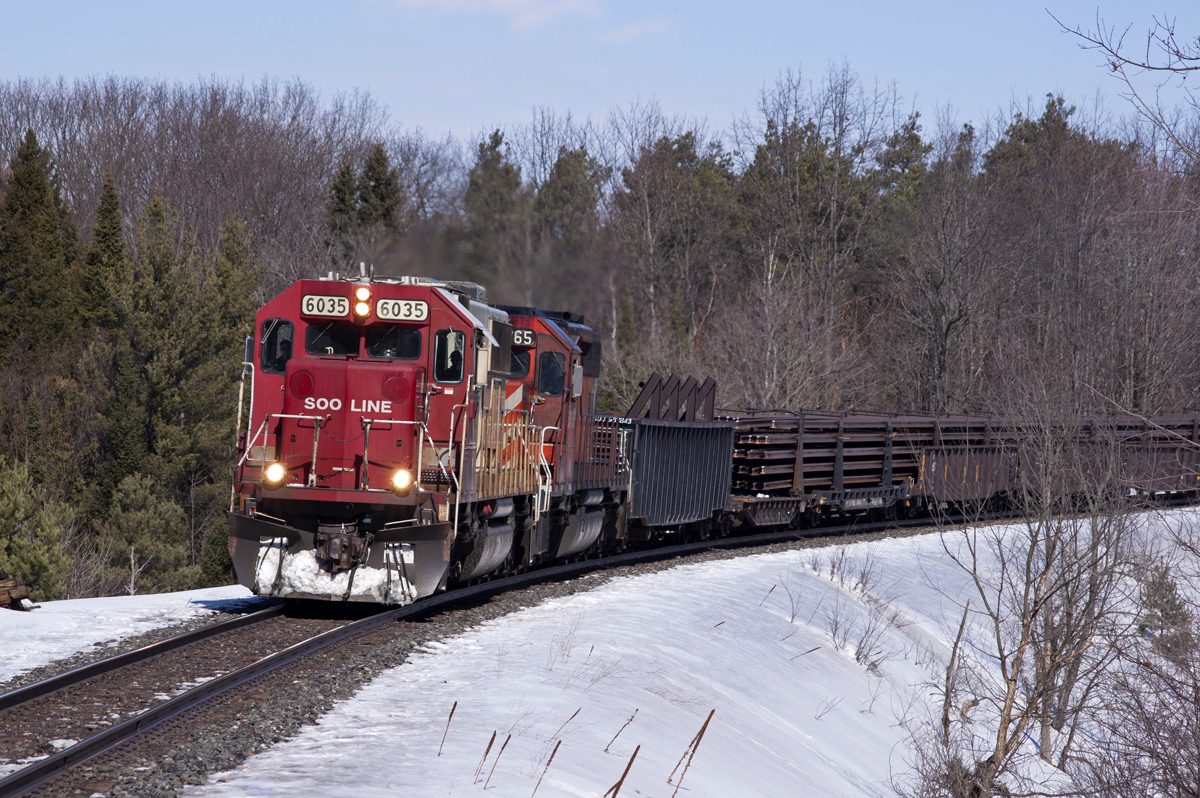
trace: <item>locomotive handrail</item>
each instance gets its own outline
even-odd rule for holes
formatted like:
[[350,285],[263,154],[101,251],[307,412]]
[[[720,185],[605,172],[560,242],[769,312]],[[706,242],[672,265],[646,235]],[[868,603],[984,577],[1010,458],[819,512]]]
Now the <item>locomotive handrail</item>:
[[[464,402],[452,406],[450,412],[450,437],[448,443],[448,450],[452,451],[455,440],[456,424],[456,410],[461,408],[465,411],[470,401],[474,374],[467,376],[464,393]],[[452,529],[452,535],[456,538],[459,521],[459,514],[461,502],[461,485],[456,472],[461,469],[464,458],[465,441],[459,452],[460,462],[460,469],[450,472],[454,479],[455,493],[455,504],[454,523]]]
[[[423,421],[400,419],[369,419],[359,418],[359,425],[367,432],[362,440],[362,473],[361,490],[370,490],[371,484],[370,476],[367,475],[367,468],[371,463],[371,424],[398,424],[402,425],[420,427],[421,435],[416,446],[415,468],[416,473],[413,480],[421,491],[421,455],[425,448],[425,437],[430,431]],[[438,465],[446,479],[446,484],[450,485],[450,478],[440,457],[438,457]],[[433,436],[430,436],[430,443],[433,443]],[[437,451],[436,445],[433,450]]]
[[[561,431],[559,427],[543,427],[541,431],[540,444],[538,451],[539,464],[545,476],[545,486],[539,490],[539,500],[535,505],[535,524],[541,513],[549,510],[549,499],[553,489],[553,474],[545,457],[545,436],[548,431]],[[544,502],[545,507],[541,507]]]
[[[272,418],[287,419],[310,420],[317,422],[323,421],[325,417],[285,414],[277,414],[267,413],[258,429],[251,438],[247,441],[245,450],[236,467],[238,470],[242,467],[252,450],[255,443],[268,425]],[[319,434],[319,426],[317,431],[314,435],[314,442]],[[314,468],[315,466],[315,455],[314,457]]]

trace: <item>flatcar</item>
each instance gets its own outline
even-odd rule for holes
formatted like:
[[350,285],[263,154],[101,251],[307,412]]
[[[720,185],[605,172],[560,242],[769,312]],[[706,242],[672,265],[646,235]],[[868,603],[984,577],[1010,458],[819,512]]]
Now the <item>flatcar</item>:
[[[246,347],[243,387],[249,385],[248,413],[239,419],[238,456],[229,516],[229,545],[238,581],[260,596],[405,604],[458,584],[514,573],[546,563],[680,539],[722,536],[760,527],[818,528],[829,518],[891,518],[1000,506],[1028,487],[1032,476],[1055,481],[1054,491],[1074,490],[1060,475],[1046,475],[1022,422],[985,416],[718,410],[714,382],[653,375],[625,417],[596,412],[602,339],[578,314],[488,303],[485,288],[472,283],[376,276],[364,266],[356,276],[297,281],[261,308]],[[1084,471],[1104,468],[1135,494],[1194,494],[1200,487],[1200,414],[1149,417],[1114,416],[1060,429],[1082,455]]]

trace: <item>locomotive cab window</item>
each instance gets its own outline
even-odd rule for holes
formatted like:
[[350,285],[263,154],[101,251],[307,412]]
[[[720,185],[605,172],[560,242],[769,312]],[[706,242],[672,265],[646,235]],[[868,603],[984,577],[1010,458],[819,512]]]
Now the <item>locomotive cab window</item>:
[[565,386],[565,358],[562,353],[552,352],[542,352],[538,358],[537,391],[543,395],[552,396],[561,396]]
[[261,370],[266,373],[281,374],[285,372],[286,363],[291,358],[293,349],[294,327],[292,322],[278,318],[263,321],[261,336]]
[[438,383],[451,384],[462,382],[464,374],[464,365],[466,336],[463,332],[446,329],[437,332],[435,339],[434,356],[434,378]]
[[322,324],[310,324],[306,331],[306,352],[315,355],[330,355],[334,356],[357,355],[359,346],[359,329],[353,324],[331,322]]
[[367,355],[373,358],[417,360],[422,354],[422,337],[421,330],[397,325],[372,326],[367,332]]
[[510,372],[512,377],[517,378],[522,378],[528,375],[530,371],[531,357],[531,352],[528,350],[513,350],[511,353],[511,361]]

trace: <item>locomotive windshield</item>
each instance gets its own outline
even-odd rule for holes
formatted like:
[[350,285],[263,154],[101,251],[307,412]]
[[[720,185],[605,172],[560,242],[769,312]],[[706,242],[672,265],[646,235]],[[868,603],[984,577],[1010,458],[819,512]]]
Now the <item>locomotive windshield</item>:
[[513,350],[511,354],[511,361],[510,372],[512,377],[524,377],[528,375],[530,370],[530,350]]
[[262,371],[267,373],[284,374],[287,361],[291,358],[293,347],[294,328],[293,323],[276,317],[263,322],[261,337],[262,346],[261,357],[261,365]]
[[394,325],[372,327],[368,331],[367,355],[374,358],[399,359],[418,359],[422,353],[422,330]]
[[325,324],[310,324],[307,328],[305,337],[306,350],[309,354],[318,355],[357,355],[359,346],[359,330],[354,324],[332,322]]

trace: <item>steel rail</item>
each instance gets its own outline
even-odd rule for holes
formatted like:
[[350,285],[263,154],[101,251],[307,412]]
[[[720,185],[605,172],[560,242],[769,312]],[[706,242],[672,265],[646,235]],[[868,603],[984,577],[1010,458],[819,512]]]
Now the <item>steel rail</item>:
[[403,620],[476,599],[543,582],[580,576],[589,572],[660,560],[665,560],[716,549],[750,548],[810,538],[888,530],[927,527],[938,530],[949,524],[970,523],[1021,517],[1019,512],[1003,512],[981,517],[945,514],[933,517],[859,523],[857,519],[842,525],[778,531],[700,541],[664,547],[632,550],[611,556],[539,568],[526,573],[479,583],[423,599],[406,606],[382,612],[315,636],[193,689],[0,780],[0,798],[15,798],[41,786],[69,768],[94,758],[218,695],[238,687],[323,648],[392,621]]
[[0,695],[0,711],[7,710],[62,689],[165,653],[223,633],[236,630],[262,622],[278,616],[284,612],[285,606],[282,604],[196,629],[143,647],[94,662],[25,686]]

